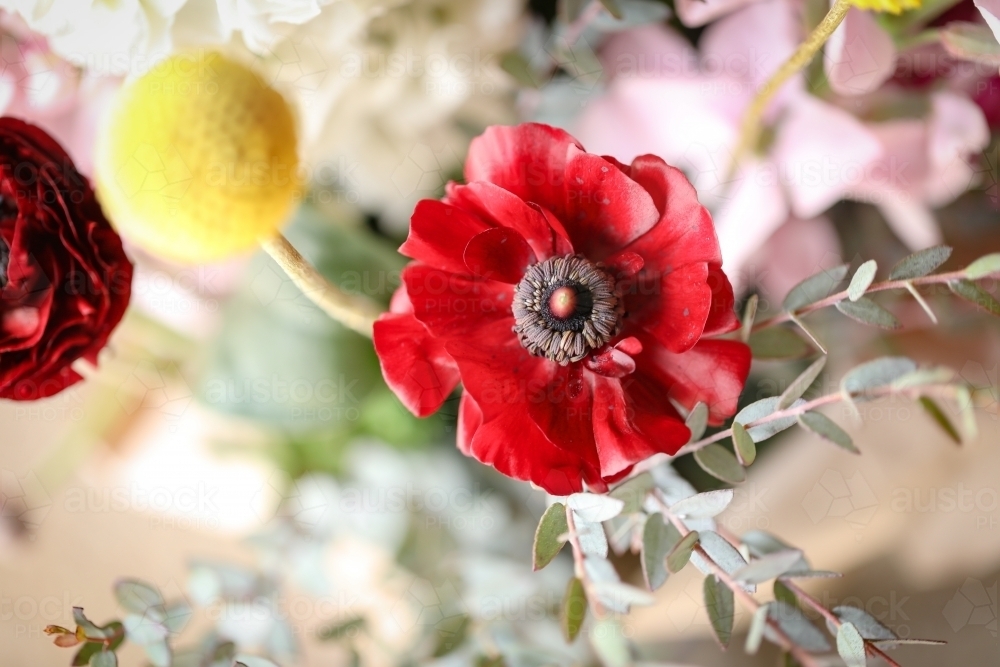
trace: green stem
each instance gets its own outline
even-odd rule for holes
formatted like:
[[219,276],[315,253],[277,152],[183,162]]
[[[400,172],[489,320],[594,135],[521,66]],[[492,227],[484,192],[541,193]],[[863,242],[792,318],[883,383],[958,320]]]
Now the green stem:
[[750,151],[757,145],[761,129],[762,118],[770,102],[779,89],[794,75],[803,69],[814,57],[841,23],[852,4],[847,0],[837,0],[820,23],[792,55],[771,77],[758,92],[745,113],[741,131],[740,140],[734,153],[733,164],[737,164],[746,152]]

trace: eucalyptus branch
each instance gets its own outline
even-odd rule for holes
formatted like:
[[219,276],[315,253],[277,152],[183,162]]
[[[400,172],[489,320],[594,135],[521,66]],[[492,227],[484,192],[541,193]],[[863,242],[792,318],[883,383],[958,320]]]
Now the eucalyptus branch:
[[[944,284],[955,281],[967,279],[965,269],[951,272],[931,275],[905,280],[887,280],[872,284],[865,290],[865,294],[891,290],[907,290],[914,291],[915,287],[927,285]],[[781,313],[753,324],[752,331],[754,332],[787,322],[793,322],[802,316],[834,305],[849,298],[849,291],[845,289],[815,302],[794,310]],[[986,277],[1000,277],[1000,272],[996,272]]]
[[[743,425],[747,429],[789,417],[795,417],[818,408],[844,400],[861,396],[870,397],[877,397],[895,395],[916,398],[926,395],[948,398],[956,398],[956,386],[951,384],[928,384],[914,387],[896,387],[889,385],[867,389],[855,392],[840,392],[828,394],[775,412]],[[655,467],[667,460],[695,452],[709,445],[732,437],[733,429],[731,427],[685,445],[673,455],[656,454],[634,466],[630,478]]]
[[[791,591],[799,601],[821,615],[825,620],[838,629],[843,623],[840,618],[821,603],[792,581],[782,578],[781,583]],[[868,654],[882,659],[891,667],[902,667],[883,651],[872,641],[864,638],[865,649]]]
[[[950,384],[934,384],[915,387],[900,388],[889,385],[849,393],[840,392],[826,395],[783,410],[779,410],[759,419],[744,425],[747,429],[788,417],[795,417],[820,407],[841,401],[848,397],[853,398],[861,396],[874,397],[897,395],[915,398],[927,394],[950,398],[955,397],[955,386]],[[692,453],[710,444],[733,436],[732,427],[686,445],[675,456]]]
[[[762,605],[716,562],[704,548],[697,544],[693,549],[707,564],[713,575],[729,589],[751,613],[756,613]],[[776,620],[767,617],[766,621],[779,639],[779,644],[793,656],[804,667],[820,667],[820,663],[814,656],[797,645],[782,629]],[[681,518],[671,511],[659,491],[655,490],[651,495],[662,513],[671,523],[683,537],[691,532]]]

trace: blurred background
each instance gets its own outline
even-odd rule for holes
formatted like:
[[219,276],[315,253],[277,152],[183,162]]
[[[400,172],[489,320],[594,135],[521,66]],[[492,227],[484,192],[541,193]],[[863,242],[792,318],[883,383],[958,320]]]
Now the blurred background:
[[[756,293],[762,312],[776,312],[787,289],[820,269],[873,259],[886,268],[912,251],[942,242],[955,248],[946,270],[1000,249],[1000,43],[990,52],[989,13],[968,1],[934,0],[900,16],[852,13],[816,62],[782,89],[769,110],[763,143],[751,158],[730,171],[741,116],[750,98],[828,9],[821,0],[559,0],[338,0],[75,3],[0,1],[0,106],[53,132],[89,174],[95,130],[117,89],[173,51],[211,46],[243,60],[295,105],[309,190],[286,235],[333,283],[387,304],[406,259],[397,254],[413,205],[458,178],[469,140],[490,124],[537,120],[567,128],[591,151],[627,160],[655,152],[685,170],[716,218],[725,264],[742,301]],[[465,458],[453,446],[457,397],[428,419],[413,419],[384,385],[369,341],[328,320],[263,252],[219,265],[188,267],[169,264],[126,246],[136,265],[132,306],[88,380],[44,402],[0,402],[0,667],[68,664],[71,655],[42,634],[47,624],[72,625],[72,607],[81,605],[98,624],[123,615],[111,588],[120,577],[140,578],[189,610],[172,629],[176,665],[210,665],[212,652],[227,641],[284,665],[599,665],[585,636],[568,646],[560,633],[557,610],[573,566],[567,553],[538,573],[531,572],[531,542],[546,495]],[[903,666],[998,665],[997,592],[1000,566],[1000,328],[990,315],[938,288],[926,294],[939,325],[903,296],[884,301],[905,326],[891,335],[825,311],[810,318],[832,354],[814,395],[834,391],[845,370],[876,355],[897,354],[953,368],[972,386],[978,435],[959,447],[916,403],[885,399],[860,405],[860,419],[838,404],[828,412],[849,430],[863,456],[854,456],[793,428],[768,442],[720,523],[733,533],[765,529],[805,550],[816,568],[845,573],[841,579],[809,581],[809,588],[824,604],[861,606],[900,636],[946,640],[947,647],[904,646],[893,654]],[[656,603],[619,620],[646,663],[703,666],[777,664],[773,646],[750,658],[740,649],[750,616],[738,608],[734,648],[720,653],[703,608],[700,579],[687,568],[656,592]],[[743,403],[778,394],[808,365],[804,348],[781,355],[757,353]],[[720,485],[685,457],[674,465],[700,491]],[[614,562],[632,584],[643,581],[636,556],[624,552]],[[146,664],[141,647],[126,645],[122,664]]]

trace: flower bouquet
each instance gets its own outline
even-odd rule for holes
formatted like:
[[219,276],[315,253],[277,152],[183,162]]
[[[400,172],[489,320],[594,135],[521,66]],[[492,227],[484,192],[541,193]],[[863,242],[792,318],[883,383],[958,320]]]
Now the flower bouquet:
[[[1000,131],[1000,7],[990,0],[604,0],[519,3],[332,0],[280,3],[189,0],[164,4],[16,3],[0,12],[4,116],[0,120],[0,374],[6,462],[0,490],[0,592],[23,591],[0,622],[16,664],[200,666],[423,665],[764,665],[988,664],[996,635],[996,435],[1000,244],[997,144]],[[26,558],[69,577],[59,612],[35,600],[44,581],[12,576]],[[919,580],[920,611],[907,616],[895,589]],[[955,594],[935,608],[936,591]]]

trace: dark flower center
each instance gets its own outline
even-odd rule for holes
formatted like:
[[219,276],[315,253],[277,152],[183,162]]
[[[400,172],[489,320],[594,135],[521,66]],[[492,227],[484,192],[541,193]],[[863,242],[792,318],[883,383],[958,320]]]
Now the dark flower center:
[[572,255],[552,258],[529,267],[521,281],[516,285],[512,308],[515,319],[514,329],[523,347],[536,356],[541,356],[563,365],[583,359],[591,351],[604,345],[620,331],[623,308],[621,297],[615,290],[615,280],[599,266],[580,256]]

